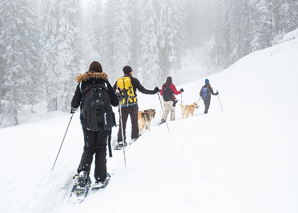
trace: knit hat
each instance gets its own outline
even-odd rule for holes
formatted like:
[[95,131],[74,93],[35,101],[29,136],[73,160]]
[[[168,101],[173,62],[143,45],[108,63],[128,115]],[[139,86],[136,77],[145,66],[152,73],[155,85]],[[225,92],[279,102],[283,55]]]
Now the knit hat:
[[132,68],[129,66],[125,66],[123,69],[124,74],[130,74],[128,73],[132,72]]
[[209,80],[207,79],[205,79],[205,84],[209,84]]

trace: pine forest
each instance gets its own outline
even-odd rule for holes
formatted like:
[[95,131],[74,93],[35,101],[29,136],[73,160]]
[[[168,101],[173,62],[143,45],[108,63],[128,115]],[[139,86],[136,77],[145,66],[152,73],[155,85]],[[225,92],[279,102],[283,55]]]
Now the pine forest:
[[198,59],[204,66],[206,70],[197,70],[208,75],[226,68],[238,60],[251,52],[269,47],[277,43],[284,34],[298,28],[298,0],[142,0],[120,0],[92,1],[88,4],[83,4],[84,0],[2,0],[0,4],[0,114],[4,116],[10,125],[18,125],[20,114],[24,108],[29,109],[33,113],[42,108],[49,112],[57,110],[70,111],[70,102],[75,90],[76,84],[75,78],[78,74],[86,72],[90,63],[98,60],[107,74],[112,85],[123,75],[122,68],[127,65],[133,68],[134,74],[144,86],[151,89],[157,86],[161,86],[167,76],[173,73],[179,73],[183,68],[181,62],[187,50],[200,52]]

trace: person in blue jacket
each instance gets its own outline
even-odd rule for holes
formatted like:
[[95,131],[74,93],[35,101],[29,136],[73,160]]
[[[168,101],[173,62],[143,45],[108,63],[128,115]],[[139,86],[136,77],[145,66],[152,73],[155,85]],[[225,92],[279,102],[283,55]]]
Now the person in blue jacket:
[[204,114],[207,114],[210,106],[211,98],[211,94],[213,95],[217,95],[219,94],[217,90],[215,94],[210,84],[208,79],[205,79],[205,85],[201,88],[200,95],[202,98],[204,102],[205,107]]

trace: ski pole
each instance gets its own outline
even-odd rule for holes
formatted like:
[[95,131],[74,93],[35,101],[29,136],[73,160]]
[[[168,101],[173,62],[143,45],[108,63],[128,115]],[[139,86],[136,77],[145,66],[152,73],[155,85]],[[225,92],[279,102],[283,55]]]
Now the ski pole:
[[197,100],[197,106],[199,102],[201,98],[201,97],[200,95],[198,102]]
[[[125,140],[123,127],[122,112],[122,108],[121,110],[122,106],[122,104],[120,101],[119,108],[120,124],[121,131],[123,143],[123,148],[124,160],[125,168],[126,166],[126,159],[125,146],[125,142],[126,144]],[[118,145],[119,147],[119,143],[118,141]]]
[[[161,108],[163,112],[163,116],[165,114],[164,111],[163,106],[162,108],[162,103],[159,93],[158,94],[159,99],[161,107]],[[167,126],[168,132],[170,132],[167,121],[165,120]]]
[[[181,106],[181,115],[183,118],[183,110]],[[183,103],[182,98],[182,91],[181,94],[181,103]]]
[[219,97],[219,93],[217,96],[218,96],[219,102],[222,110],[223,112],[223,108]]
[[73,112],[70,118],[70,121],[69,122],[65,133],[61,144],[57,155],[54,163],[51,171],[53,171],[54,168],[59,155],[61,149],[66,135],[71,122],[73,116]]

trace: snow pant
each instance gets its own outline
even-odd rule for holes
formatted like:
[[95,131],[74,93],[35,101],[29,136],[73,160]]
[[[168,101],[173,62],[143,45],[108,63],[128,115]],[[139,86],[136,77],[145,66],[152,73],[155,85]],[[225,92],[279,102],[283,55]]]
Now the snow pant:
[[[126,125],[128,117],[128,115],[130,115],[131,121],[131,130],[132,128],[131,135],[131,139],[136,139],[139,137],[138,118],[138,106],[133,106],[131,107],[125,107],[121,108],[122,118],[122,122],[124,139],[125,141],[126,137]],[[118,142],[123,141],[122,138],[122,132],[121,125],[119,125],[118,138],[117,140]]]
[[211,96],[212,95],[208,96],[205,98],[203,98],[204,103],[205,107],[204,113],[207,114],[208,112],[211,100]]
[[163,120],[167,120],[167,117],[170,111],[170,119],[171,121],[175,120],[175,107],[173,105],[173,101],[164,101],[163,103],[164,109],[164,113],[162,117]]
[[94,176],[96,180],[100,180],[101,181],[105,179],[106,177],[107,172],[107,168],[106,164],[107,162],[106,157],[107,151],[106,153],[107,138],[109,134],[109,130],[97,131],[89,131],[85,129],[83,129],[84,137],[84,149],[79,166],[77,172],[83,171],[87,171],[89,175],[90,171],[94,153],[95,155],[95,167]]

